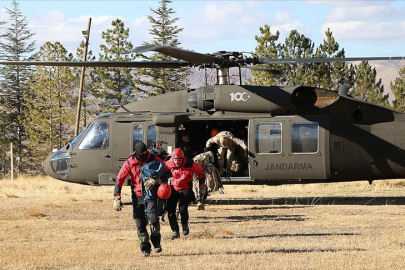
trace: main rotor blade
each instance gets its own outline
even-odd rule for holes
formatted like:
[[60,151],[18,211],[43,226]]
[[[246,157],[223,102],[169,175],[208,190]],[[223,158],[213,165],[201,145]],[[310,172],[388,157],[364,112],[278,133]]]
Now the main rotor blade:
[[28,66],[32,65],[37,66],[67,66],[90,67],[115,67],[138,68],[178,68],[186,66],[190,66],[190,64],[185,62],[175,61],[170,61],[150,62],[144,61],[146,62],[117,61],[43,61],[45,62],[37,61],[0,61],[0,65],[17,65]]
[[268,73],[277,75],[282,74],[280,70],[265,68],[250,66],[246,66],[247,69],[255,70],[259,71],[263,71]]
[[273,59],[261,58],[257,58],[258,62],[262,64],[282,64],[303,63],[317,63],[338,62],[342,62],[363,61],[371,61],[392,60],[405,60],[405,57],[354,57],[348,58],[316,58],[294,59]]
[[152,51],[158,52],[168,56],[175,57],[173,58],[184,60],[191,63],[196,64],[213,63],[220,63],[222,60],[222,58],[194,52],[173,47],[167,46],[142,46],[134,48],[131,52],[142,53]]

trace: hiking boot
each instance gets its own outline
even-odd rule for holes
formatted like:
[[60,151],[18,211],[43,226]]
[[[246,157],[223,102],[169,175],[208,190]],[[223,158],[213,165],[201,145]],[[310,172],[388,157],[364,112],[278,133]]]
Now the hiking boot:
[[150,251],[142,251],[142,256],[145,257],[149,257],[151,253]]
[[179,238],[180,238],[180,233],[175,231],[173,231],[171,236],[170,237],[171,241],[172,240]]
[[158,246],[154,248],[155,252],[158,253],[162,252],[162,246],[159,244]]
[[183,232],[184,235],[188,235],[189,233],[189,229],[188,224],[182,224]]

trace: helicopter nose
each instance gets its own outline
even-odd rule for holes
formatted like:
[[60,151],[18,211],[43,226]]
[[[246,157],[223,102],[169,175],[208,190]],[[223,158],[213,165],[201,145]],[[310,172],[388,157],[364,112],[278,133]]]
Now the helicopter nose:
[[58,176],[52,169],[50,161],[51,155],[49,155],[46,159],[41,162],[41,166],[46,175],[53,177],[53,178],[58,179]]
[[69,175],[70,167],[70,162],[71,158],[69,153],[64,151],[56,151],[58,152],[51,153],[45,160],[41,162],[41,165],[45,173],[46,174],[56,179],[62,180],[66,180]]

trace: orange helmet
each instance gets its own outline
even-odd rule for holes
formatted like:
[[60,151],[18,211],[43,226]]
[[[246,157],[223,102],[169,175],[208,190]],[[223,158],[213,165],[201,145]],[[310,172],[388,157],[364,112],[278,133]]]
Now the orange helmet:
[[161,183],[157,191],[157,196],[162,199],[168,199],[170,197],[171,193],[171,187],[166,183]]
[[212,137],[216,136],[219,132],[220,131],[216,128],[213,128],[211,131],[210,136],[211,134],[211,138]]

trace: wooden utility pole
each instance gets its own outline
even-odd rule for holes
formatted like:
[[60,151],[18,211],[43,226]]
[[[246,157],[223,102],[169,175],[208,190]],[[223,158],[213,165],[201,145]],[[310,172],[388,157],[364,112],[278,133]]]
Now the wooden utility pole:
[[14,180],[14,160],[13,147],[13,143],[10,143],[10,153],[11,169],[10,167],[11,171],[10,171],[11,173],[11,180]]
[[[79,131],[80,119],[81,107],[82,99],[82,95],[84,84],[85,71],[85,67],[83,66],[82,68],[80,82],[78,98],[77,113],[76,118],[75,137],[78,135]],[[89,41],[91,22],[91,18],[89,18],[88,27],[86,31],[82,31],[83,34],[85,38],[85,44],[83,58],[84,63],[87,59],[87,53]]]

